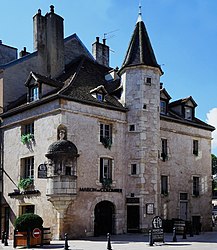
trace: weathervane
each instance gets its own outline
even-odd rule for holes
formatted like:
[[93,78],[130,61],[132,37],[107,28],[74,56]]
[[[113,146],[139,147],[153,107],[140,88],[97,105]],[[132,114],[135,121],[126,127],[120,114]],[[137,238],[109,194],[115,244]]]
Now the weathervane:
[[139,13],[138,17],[137,22],[141,22],[142,20],[142,9],[141,0],[139,2]]

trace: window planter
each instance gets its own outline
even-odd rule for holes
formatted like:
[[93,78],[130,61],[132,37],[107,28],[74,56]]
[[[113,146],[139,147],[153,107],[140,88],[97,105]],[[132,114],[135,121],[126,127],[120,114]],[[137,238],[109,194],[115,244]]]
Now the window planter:
[[111,188],[112,183],[112,179],[110,178],[104,178],[103,177],[102,182],[103,187],[107,188]]
[[101,142],[104,146],[104,147],[109,149],[110,151],[112,143],[112,139],[111,138],[103,137],[102,139],[101,137]]
[[[29,248],[30,247],[38,245],[42,245],[42,238],[43,228],[42,230],[43,219],[38,215],[30,213],[26,213],[16,218],[15,222],[14,241],[14,247],[19,246],[25,246]],[[36,228],[38,233],[38,234],[33,235]]]
[[26,134],[22,134],[21,137],[21,141],[24,145],[31,142],[32,141],[34,141],[34,135],[30,133]]
[[31,178],[24,178],[20,179],[20,180],[18,184],[18,188],[23,190],[25,190],[23,191],[28,190],[33,188],[34,180]]

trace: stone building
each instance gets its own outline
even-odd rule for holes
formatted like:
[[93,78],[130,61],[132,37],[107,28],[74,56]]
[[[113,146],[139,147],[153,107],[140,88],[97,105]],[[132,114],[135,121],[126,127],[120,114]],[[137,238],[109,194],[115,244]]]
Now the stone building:
[[168,221],[177,218],[192,222],[194,227],[201,225],[203,230],[211,229],[211,135],[213,127],[196,118],[195,111],[197,104],[191,96],[172,102],[170,96],[160,82],[160,78],[163,72],[156,59],[140,12],[123,64],[120,69],[109,68],[109,49],[105,40],[101,43],[98,37],[93,44],[93,57],[75,33],[64,39],[63,30],[63,19],[54,12],[55,7],[51,6],[50,12],[43,16],[40,9],[33,19],[35,53],[22,53],[23,57],[0,66],[1,104],[3,108],[1,130],[1,167],[3,175],[3,189],[1,193],[1,230],[7,230],[12,236],[14,220],[18,215],[28,212],[36,213],[43,218],[45,227],[50,227],[53,239],[61,239],[67,231],[70,238],[105,234],[109,232],[115,234],[147,231],[151,225],[152,218],[157,215]]

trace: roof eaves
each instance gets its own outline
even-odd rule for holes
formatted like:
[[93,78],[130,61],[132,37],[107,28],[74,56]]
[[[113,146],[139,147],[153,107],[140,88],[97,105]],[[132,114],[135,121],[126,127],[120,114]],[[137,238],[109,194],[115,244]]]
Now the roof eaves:
[[[194,122],[189,120],[183,119],[179,119],[165,115],[160,114],[160,119],[165,120],[167,120],[173,122],[187,125],[200,128],[203,129],[211,131],[214,131],[215,129],[216,128],[210,125],[205,123],[198,119],[197,120],[196,118],[197,122]],[[202,123],[199,123],[200,122]]]
[[16,59],[6,64],[2,65],[0,65],[0,69],[4,69],[8,68],[17,64],[25,61],[33,57],[37,56],[37,51],[34,52],[18,59]]

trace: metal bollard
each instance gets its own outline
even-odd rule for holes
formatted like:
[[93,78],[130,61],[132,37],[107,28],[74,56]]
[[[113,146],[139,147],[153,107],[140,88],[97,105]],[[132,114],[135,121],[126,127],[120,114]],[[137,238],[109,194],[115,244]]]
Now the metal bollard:
[[173,242],[177,242],[176,232],[176,228],[174,226],[173,228]]
[[187,239],[186,234],[186,227],[185,225],[183,232],[183,239]]
[[64,237],[65,239],[65,241],[64,250],[68,250],[69,249],[68,242],[68,234],[66,232]]
[[4,243],[5,233],[3,230],[2,233],[1,238],[2,236],[1,240],[2,244]]
[[153,239],[152,230],[149,230],[149,246],[153,246]]
[[111,246],[110,237],[110,233],[107,233],[107,248],[108,250],[112,250]]
[[4,239],[4,246],[8,246],[8,236],[7,232],[5,232]]
[[190,227],[190,237],[193,237],[193,228],[191,224]]

